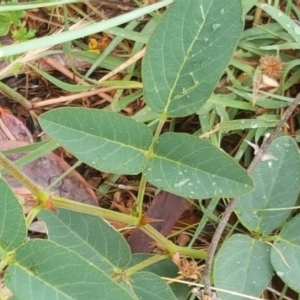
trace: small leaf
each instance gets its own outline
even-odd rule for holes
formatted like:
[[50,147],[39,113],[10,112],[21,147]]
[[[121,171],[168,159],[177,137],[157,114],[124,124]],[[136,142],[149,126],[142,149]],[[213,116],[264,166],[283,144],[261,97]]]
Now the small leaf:
[[159,188],[172,193],[185,197],[198,198],[221,197],[230,197],[240,195],[249,191],[254,187],[251,179],[245,170],[241,167],[228,155],[206,141],[187,134],[177,133],[164,133],[158,140],[154,146],[153,152],[153,156],[149,161],[145,173],[147,180]]
[[127,300],[138,299],[131,295],[119,284],[103,272],[74,252],[51,241],[35,239],[30,241],[16,250],[15,257],[15,262],[6,270],[4,279],[7,286],[14,294],[14,299],[69,299],[101,299],[105,300],[118,299]]
[[152,134],[148,127],[129,118],[112,112],[101,111],[94,109],[70,108],[60,108],[43,114],[39,119],[40,124],[47,133],[56,140],[64,147],[82,161],[101,171],[119,174],[136,174],[142,171],[146,164],[146,158],[144,154],[151,144]]
[[27,230],[24,216],[23,209],[21,205],[16,197],[6,182],[0,177],[0,201],[1,205],[0,214],[0,250],[11,251],[15,249],[21,245],[24,241],[27,235]]
[[282,229],[278,238],[278,241],[275,242],[271,250],[271,261],[273,266],[276,273],[281,279],[285,283],[292,289],[300,294],[300,271],[299,267],[300,263],[300,237],[299,233],[300,223],[300,215],[298,215],[290,220]]
[[130,262],[130,250],[128,245],[124,238],[108,223],[101,218],[90,215],[63,209],[59,209],[58,213],[54,213],[47,211],[40,212],[38,217],[46,223],[49,239],[76,252],[95,265],[111,275],[114,273],[114,267],[123,268]]
[[131,277],[132,282],[131,284],[133,289],[135,293],[139,299],[148,300],[154,300],[152,299],[161,300],[175,300],[177,299],[174,295],[171,289],[166,282],[165,282],[158,276],[152,273],[143,271],[133,274]]
[[[259,297],[263,291],[268,285],[271,280],[273,273],[272,267],[270,261],[270,246],[260,241],[255,240],[245,235],[236,234],[227,239],[217,254],[214,265],[214,282],[216,287],[257,297]],[[218,292],[218,296],[224,300],[243,300],[247,298],[233,295],[228,293]]]
[[271,143],[266,153],[270,159],[265,160],[266,156],[259,163],[252,174],[255,185],[255,189],[240,198],[236,206],[236,211],[240,220],[246,228],[252,231],[267,235],[280,226],[286,219],[290,215],[291,211],[287,209],[272,211],[271,208],[285,208],[294,205],[298,197],[300,186],[300,172],[299,168],[300,162],[300,158],[297,145],[293,139],[289,137],[280,137]]
[[243,29],[242,9],[241,0],[232,0],[228,6],[223,0],[196,0],[190,1],[178,0],[173,2],[154,31],[147,45],[147,51],[143,61],[143,67],[142,71],[144,86],[144,92],[147,104],[155,113],[164,113],[169,116],[176,117],[188,115],[197,111],[211,95],[218,81],[230,60]]
[[4,36],[8,34],[10,27],[13,22],[12,22],[10,13],[6,12],[1,12],[0,15],[0,25],[1,23],[0,30],[0,36]]

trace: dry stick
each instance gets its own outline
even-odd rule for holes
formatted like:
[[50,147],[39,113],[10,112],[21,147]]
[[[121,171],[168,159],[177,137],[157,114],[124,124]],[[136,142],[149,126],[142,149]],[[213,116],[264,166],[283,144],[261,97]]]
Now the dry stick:
[[146,49],[147,48],[144,48],[137,53],[122,64],[104,76],[99,80],[98,79],[98,83],[100,83],[108,79],[117,74],[135,62],[144,56]]
[[[236,204],[237,204],[238,198],[234,198],[228,205],[225,211],[223,216],[218,225],[215,233],[211,242],[208,252],[205,265],[205,272],[203,277],[204,281],[204,295],[211,296],[211,282],[210,284],[211,271],[213,260],[219,241],[225,228],[230,216],[233,211]],[[248,172],[251,173],[260,161],[271,143],[276,137],[279,131],[280,131],[284,124],[299,104],[300,102],[300,92],[293,102],[288,108],[282,116],[279,122],[276,127],[273,131],[268,138],[265,138],[258,152],[247,169]]]
[[66,96],[62,96],[55,98],[41,101],[36,103],[32,103],[34,108],[42,107],[55,104],[60,104],[66,102],[70,102],[84,97],[88,97],[105,92],[106,92],[114,90],[116,89],[112,87],[106,87],[108,88],[104,88],[94,89],[87,92],[84,92]]

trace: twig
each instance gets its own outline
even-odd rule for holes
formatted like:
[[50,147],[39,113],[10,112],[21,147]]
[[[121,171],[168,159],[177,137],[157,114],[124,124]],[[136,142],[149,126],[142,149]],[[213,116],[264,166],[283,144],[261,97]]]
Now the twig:
[[129,66],[143,57],[145,53],[146,49],[147,48],[144,48],[141,50],[133,56],[116,68],[101,78],[98,82],[100,83],[108,79],[117,74]]
[[[205,270],[203,278],[204,280],[204,295],[211,296],[211,284],[210,280],[213,261],[214,256],[220,239],[228,221],[230,216],[232,213],[239,198],[235,198],[230,201],[217,227],[209,248],[206,260],[205,266]],[[282,116],[280,120],[275,128],[268,138],[265,138],[258,152],[247,169],[250,174],[255,168],[265,153],[267,149],[271,143],[276,137],[279,131],[280,131],[284,124],[299,104],[300,102],[300,92],[293,102],[288,108]]]
[[33,103],[33,108],[43,107],[45,106],[57,104],[61,104],[65,102],[70,102],[75,100],[80,99],[84,97],[88,97],[102,93],[114,90],[114,88],[110,87],[106,87],[108,88],[103,88],[93,89],[89,91],[75,94],[66,96],[61,96],[56,98],[45,100],[39,102]]

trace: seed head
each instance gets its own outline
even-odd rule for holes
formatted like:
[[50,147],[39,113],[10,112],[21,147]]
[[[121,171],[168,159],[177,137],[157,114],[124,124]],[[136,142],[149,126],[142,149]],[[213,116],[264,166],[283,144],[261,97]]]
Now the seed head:
[[259,62],[259,63],[263,73],[264,74],[274,79],[279,79],[282,73],[284,65],[284,62],[282,62],[279,56],[270,55],[266,55],[262,57],[261,58]]

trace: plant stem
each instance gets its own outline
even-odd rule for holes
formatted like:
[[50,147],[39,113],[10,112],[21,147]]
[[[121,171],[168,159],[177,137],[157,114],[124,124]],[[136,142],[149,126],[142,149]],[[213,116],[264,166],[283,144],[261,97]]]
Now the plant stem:
[[[157,231],[150,225],[146,223],[146,225],[139,227],[139,228],[160,245],[164,250],[168,252],[170,256],[174,255],[179,250],[180,255],[192,257],[194,258],[205,259],[207,255],[206,251],[200,250],[191,249],[184,247],[179,247],[175,245]],[[146,184],[146,179],[143,173],[141,180],[137,200],[135,205],[132,210],[135,217],[136,215],[140,221],[142,214],[142,208],[143,200]],[[153,148],[155,143],[159,137],[167,117],[162,114],[157,127],[150,147],[146,155],[147,160],[149,160],[153,154]]]
[[37,206],[30,210],[26,218],[26,225],[28,229],[30,225],[36,217],[37,215],[43,208],[40,204],[39,206]]
[[133,225],[138,225],[140,220],[136,217],[117,212],[94,206],[83,203],[78,202],[64,198],[63,198],[56,196],[52,196],[51,198],[53,202],[55,207],[67,209],[73,211],[84,213],[104,218],[105,219],[117,221]]
[[156,230],[149,224],[147,224],[139,228],[141,230],[144,232],[156,242],[160,245],[159,246],[168,252],[170,256],[171,256],[177,252],[177,247],[165,237]]
[[[147,182],[143,172],[141,179],[138,194],[137,199],[132,209],[132,216],[136,216],[140,219],[141,219],[142,213],[142,207],[144,196],[144,195]],[[146,157],[147,161],[151,158],[153,151],[153,149],[154,145],[158,138],[160,134],[164,124],[167,118],[162,116],[159,122],[152,140],[152,142],[146,154]]]
[[143,173],[142,175],[139,187],[137,199],[132,208],[132,215],[137,217],[140,219],[141,219],[142,213],[142,207],[146,185],[147,182],[145,177]]
[[14,260],[14,256],[15,250],[10,250],[12,251],[5,251],[1,252],[2,255],[0,263],[0,273],[2,273],[3,269],[8,265]]
[[203,260],[206,259],[207,255],[207,251],[202,250],[198,249],[190,249],[192,248],[178,246],[177,248],[178,252],[179,250],[180,256],[190,257],[195,259],[199,259]]
[[207,255],[206,251],[200,250],[191,249],[186,247],[182,247],[175,245],[170,241],[151,226],[150,224],[146,224],[146,225],[138,228],[144,232],[156,242],[157,242],[162,249],[168,252],[171,257],[177,252],[178,252],[183,256],[193,257],[194,258],[205,259]]
[[[206,266],[204,274],[204,295],[211,296],[211,281],[210,283],[212,265],[216,250],[220,239],[228,221],[230,216],[234,209],[237,203],[239,198],[234,198],[228,205],[218,226],[212,240],[209,248],[205,265]],[[280,120],[275,128],[268,138],[264,140],[258,152],[247,169],[250,174],[255,168],[258,164],[265,153],[267,149],[271,143],[276,137],[279,131],[280,131],[284,124],[299,104],[300,102],[300,92],[293,102],[288,108],[282,116]]]
[[1,165],[16,179],[34,195],[36,196],[38,200],[42,202],[44,206],[49,198],[49,194],[44,192],[43,190],[30,179],[25,175],[23,174],[21,170],[14,165],[9,159],[5,157],[5,155],[0,152],[0,165]]
[[[92,215],[103,217],[103,218],[117,221],[122,222],[133,225],[138,225],[139,221],[136,217],[119,213],[101,208],[74,201],[56,196],[51,196],[51,200],[52,200],[55,206]],[[39,205],[34,209],[31,212],[27,217],[26,222],[28,226],[34,218],[41,209],[45,207],[46,203],[49,199],[50,195],[45,192],[30,179],[22,173],[23,172],[19,169],[8,159],[0,152],[0,164],[16,179],[34,195],[42,204],[41,206]]]
[[19,103],[28,110],[30,110],[34,107],[33,106],[30,101],[29,101],[20,94],[11,88],[7,86],[7,85],[0,81],[0,90],[2,90],[11,98],[15,101]]
[[126,275],[129,276],[157,262],[168,258],[168,255],[166,254],[164,255],[155,255],[144,261],[138,264],[137,264],[130,268],[126,270]]

